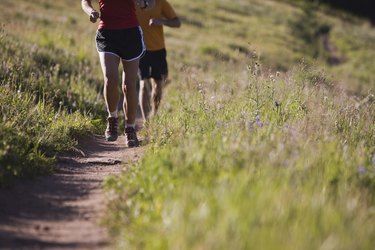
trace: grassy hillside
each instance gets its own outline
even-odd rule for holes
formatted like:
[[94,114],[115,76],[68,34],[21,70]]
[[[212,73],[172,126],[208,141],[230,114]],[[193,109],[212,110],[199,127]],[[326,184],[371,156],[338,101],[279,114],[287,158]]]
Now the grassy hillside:
[[89,45],[93,41],[87,42],[87,47],[78,34],[86,30],[84,26],[78,26],[80,14],[79,5],[73,6],[73,0],[53,5],[46,1],[6,1],[2,4],[8,7],[0,9],[0,21],[1,25],[0,36],[0,119],[0,186],[11,184],[14,178],[27,177],[48,173],[52,170],[53,160],[56,153],[74,148],[76,144],[74,138],[78,135],[85,134],[95,129],[91,120],[103,113],[102,102],[99,94],[101,83],[97,68],[92,66],[97,63]]
[[[194,1],[170,0],[183,20],[182,29],[166,29],[169,62],[172,82],[167,88],[159,115],[150,121],[142,132],[149,142],[144,158],[122,176],[109,179],[106,184],[112,197],[107,221],[118,249],[371,249],[374,244],[375,226],[375,160],[374,57],[375,32],[368,22],[323,6],[317,7],[302,1],[218,0]],[[0,22],[3,26],[0,37],[0,117],[0,183],[5,183],[15,177],[44,173],[50,171],[54,153],[74,147],[76,135],[94,130],[93,121],[104,116],[101,92],[101,75],[93,40],[96,25],[90,24],[81,10],[79,1],[67,0],[52,3],[46,0],[4,0],[4,8],[0,9]],[[332,56],[337,56],[338,63],[332,63]]]
[[[150,147],[143,159],[120,177],[108,179],[107,186],[114,196],[110,203],[109,224],[119,249],[370,249],[374,246],[375,136],[374,81],[372,64],[367,56],[373,55],[374,33],[368,23],[349,16],[346,20],[338,17],[342,14],[323,9],[317,12],[309,12],[310,5],[281,3],[277,1],[171,1],[184,21],[181,30],[166,29],[173,82],[168,86],[160,114],[151,121],[143,132],[149,140]],[[329,65],[329,57],[315,33],[327,25],[331,26],[330,39],[344,60],[338,65]]]
[[[167,34],[171,36],[168,41],[170,46],[176,50],[176,63],[187,63],[201,67],[211,64],[224,61],[230,62],[243,62],[250,56],[259,57],[266,70],[270,68],[275,71],[287,71],[291,66],[303,61],[309,64],[317,64],[335,78],[336,82],[357,93],[366,93],[375,87],[374,81],[371,77],[375,70],[371,58],[374,57],[375,32],[368,21],[363,21],[342,12],[335,12],[322,7],[320,11],[314,6],[303,1],[294,1],[290,3],[281,1],[233,1],[214,1],[186,3],[182,1],[173,1],[185,24],[182,32],[168,30]],[[340,65],[330,67],[328,63],[329,56],[323,48],[322,42],[315,35],[320,29],[328,26],[330,30],[330,39],[337,52],[337,56],[343,61]]]
[[121,177],[108,180],[108,187],[117,194],[110,204],[113,213],[110,222],[114,233],[118,238],[118,249],[281,249],[313,249],[324,248],[328,245],[332,249],[371,249],[374,243],[375,167],[375,148],[374,103],[365,100],[361,105],[341,92],[332,93],[324,76],[312,69],[297,68],[285,78],[267,75],[254,76],[251,71],[234,73],[244,75],[244,83],[223,84],[229,79],[204,81],[206,73],[194,71],[184,77],[178,86],[171,86],[168,90],[168,97],[165,101],[163,113],[149,124],[147,130],[152,146],[144,159]]

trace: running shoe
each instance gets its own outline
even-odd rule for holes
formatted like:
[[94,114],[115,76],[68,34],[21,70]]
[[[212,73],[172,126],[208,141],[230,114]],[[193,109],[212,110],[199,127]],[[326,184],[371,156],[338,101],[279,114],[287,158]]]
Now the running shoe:
[[105,137],[107,141],[116,141],[118,137],[118,118],[114,117],[108,117],[107,120],[107,127],[105,133]]
[[128,148],[129,147],[137,147],[139,146],[139,142],[136,133],[135,128],[131,127],[127,127],[126,129],[125,127],[125,142]]

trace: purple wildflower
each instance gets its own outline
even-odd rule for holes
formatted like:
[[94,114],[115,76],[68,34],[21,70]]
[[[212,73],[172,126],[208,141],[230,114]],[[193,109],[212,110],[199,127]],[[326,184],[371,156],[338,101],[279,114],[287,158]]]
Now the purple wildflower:
[[260,116],[258,114],[255,118],[255,119],[258,123],[260,120]]
[[361,175],[362,175],[366,173],[366,168],[364,166],[360,165],[359,167],[358,165],[357,172]]

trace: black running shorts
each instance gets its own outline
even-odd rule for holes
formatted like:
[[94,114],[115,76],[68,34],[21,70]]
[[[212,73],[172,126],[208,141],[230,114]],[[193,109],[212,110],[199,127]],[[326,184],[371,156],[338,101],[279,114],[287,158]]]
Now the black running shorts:
[[96,35],[96,44],[98,52],[102,52],[114,54],[118,56],[123,60],[127,61],[131,61],[139,58],[143,56],[145,49],[143,38],[143,34],[140,27],[135,27],[133,28],[113,30],[109,29],[98,29]]
[[167,75],[168,73],[168,67],[166,57],[166,52],[165,48],[160,50],[154,51],[146,51],[145,55],[141,58],[139,67],[140,69],[141,79],[144,79],[153,78],[156,80],[162,80],[162,76]]

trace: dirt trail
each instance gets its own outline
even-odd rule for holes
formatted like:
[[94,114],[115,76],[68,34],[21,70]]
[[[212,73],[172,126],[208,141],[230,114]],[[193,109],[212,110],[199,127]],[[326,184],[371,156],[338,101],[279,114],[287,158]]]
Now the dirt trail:
[[105,198],[102,188],[102,181],[109,175],[118,174],[131,162],[137,161],[143,152],[143,148],[125,148],[123,136],[119,138],[117,142],[106,142],[102,136],[93,136],[80,143],[85,156],[67,155],[60,157],[54,175],[42,177],[28,181],[19,181],[11,190],[0,190],[0,249],[29,249],[108,249],[108,234],[99,223],[105,212]]

